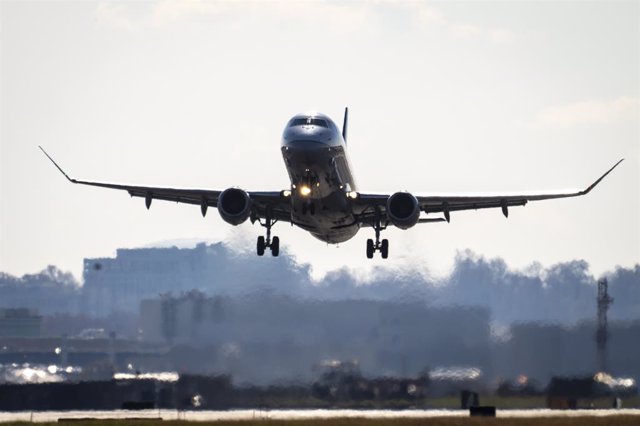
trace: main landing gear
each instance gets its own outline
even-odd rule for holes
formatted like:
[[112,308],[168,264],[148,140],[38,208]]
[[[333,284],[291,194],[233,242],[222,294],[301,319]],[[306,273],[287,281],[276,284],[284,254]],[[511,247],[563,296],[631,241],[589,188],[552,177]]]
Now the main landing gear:
[[375,251],[380,251],[381,255],[384,260],[388,258],[389,243],[387,239],[380,240],[380,234],[382,230],[386,229],[386,225],[384,226],[381,225],[380,214],[379,210],[376,210],[376,216],[374,225],[375,235],[375,242],[371,239],[367,239],[366,250],[366,254],[368,259],[372,259]]
[[267,215],[265,222],[259,221],[260,225],[267,229],[266,233],[266,237],[262,236],[258,236],[256,248],[257,248],[257,256],[263,256],[265,252],[266,248],[270,248],[272,256],[277,257],[279,254],[279,237],[275,236],[271,239],[271,227],[278,221],[271,219],[270,215]]

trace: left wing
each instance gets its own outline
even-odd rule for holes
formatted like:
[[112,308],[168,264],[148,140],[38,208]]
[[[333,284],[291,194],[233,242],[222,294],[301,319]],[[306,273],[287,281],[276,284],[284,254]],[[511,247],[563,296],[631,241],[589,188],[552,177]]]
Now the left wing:
[[[587,194],[625,159],[621,159],[598,179],[585,189],[581,190],[543,193],[490,195],[416,195],[421,211],[428,213],[444,213],[444,219],[436,218],[421,218],[418,223],[445,221],[450,222],[450,212],[454,211],[471,210],[490,208],[501,208],[504,215],[508,217],[508,208],[514,206],[524,206],[530,201],[535,201],[582,196]],[[358,194],[357,204],[364,208],[362,219],[363,224],[367,225],[371,216],[367,211],[379,209],[381,214],[386,218],[386,202],[390,194]]]
[[[199,205],[203,216],[205,215],[208,207],[217,207],[219,195],[223,192],[219,190],[191,189],[137,186],[87,181],[70,178],[43,148],[39,146],[42,151],[70,183],[127,191],[131,197],[140,197],[145,199],[146,208],[149,208],[153,199]],[[266,212],[269,208],[272,218],[282,220],[290,220],[290,203],[283,201],[282,191],[247,191],[251,198],[257,217],[266,217]]]

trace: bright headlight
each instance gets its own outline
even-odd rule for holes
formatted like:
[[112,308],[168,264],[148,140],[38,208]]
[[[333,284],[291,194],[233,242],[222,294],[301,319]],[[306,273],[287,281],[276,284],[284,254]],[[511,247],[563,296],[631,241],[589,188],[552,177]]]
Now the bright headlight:
[[311,192],[311,188],[305,185],[301,185],[303,186],[300,186],[300,194],[303,196],[308,196]]

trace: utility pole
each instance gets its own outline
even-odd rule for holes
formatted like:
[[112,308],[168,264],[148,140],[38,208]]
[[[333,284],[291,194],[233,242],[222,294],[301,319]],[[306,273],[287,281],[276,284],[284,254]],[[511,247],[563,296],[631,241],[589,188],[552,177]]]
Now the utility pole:
[[606,278],[598,280],[597,309],[597,316],[598,322],[596,335],[597,351],[597,362],[598,372],[606,372],[607,366],[606,352],[608,337],[608,326],[607,313],[609,306],[613,303],[613,299],[608,294],[608,283]]

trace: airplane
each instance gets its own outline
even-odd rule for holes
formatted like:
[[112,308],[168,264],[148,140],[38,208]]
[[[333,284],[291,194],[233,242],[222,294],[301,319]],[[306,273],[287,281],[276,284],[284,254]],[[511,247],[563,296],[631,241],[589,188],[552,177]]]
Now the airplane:
[[[348,108],[345,108],[342,130],[326,115],[316,112],[297,114],[289,120],[282,135],[281,152],[290,180],[289,188],[277,191],[246,191],[236,187],[220,190],[167,188],[125,185],[77,180],[69,177],[43,148],[39,147],[60,172],[72,183],[127,191],[131,197],[143,197],[148,210],[155,199],[200,205],[202,217],[206,216],[209,207],[217,208],[222,219],[235,227],[249,220],[253,224],[257,222],[266,229],[266,235],[257,237],[256,253],[262,257],[268,248],[273,256],[279,256],[280,238],[271,234],[271,229],[278,221],[287,222],[309,232],[313,236],[332,245],[352,239],[362,227],[373,228],[375,238],[366,241],[366,255],[370,260],[378,251],[385,260],[390,252],[388,239],[380,239],[380,235],[389,225],[406,230],[418,224],[450,221],[452,212],[490,208],[500,208],[504,216],[508,218],[508,208],[514,206],[523,206],[531,201],[581,196],[587,194],[625,159],[619,161],[586,189],[570,192],[504,195],[417,195],[407,192],[397,192],[390,194],[359,192],[355,182],[347,153]],[[428,217],[438,212],[441,217]]]

